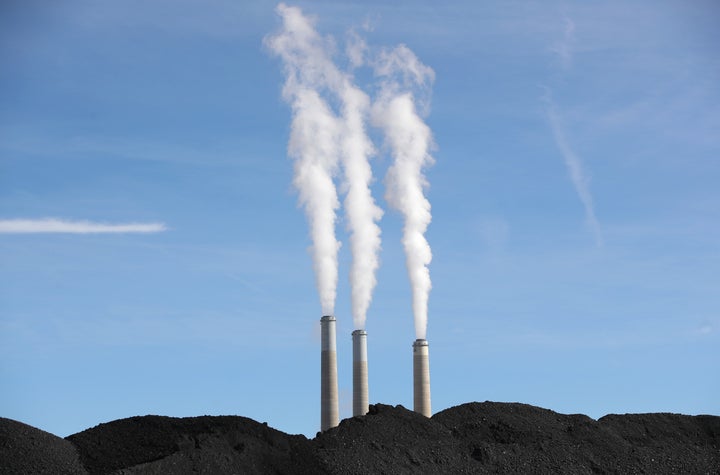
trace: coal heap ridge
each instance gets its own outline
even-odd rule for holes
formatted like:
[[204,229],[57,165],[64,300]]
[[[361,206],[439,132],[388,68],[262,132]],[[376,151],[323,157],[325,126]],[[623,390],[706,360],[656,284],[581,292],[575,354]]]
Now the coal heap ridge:
[[566,415],[524,404],[486,402],[464,404],[439,412],[430,419],[400,406],[371,405],[368,415],[343,420],[339,426],[319,434],[310,440],[301,435],[289,435],[248,418],[236,416],[206,416],[186,418],[155,416],[132,417],[99,425],[63,439],[16,421],[0,418],[0,474],[232,474],[236,473],[263,474],[474,473],[590,474],[595,473],[678,473],[689,474],[720,473],[720,417],[671,414],[645,414],[611,415],[595,420],[583,415]]

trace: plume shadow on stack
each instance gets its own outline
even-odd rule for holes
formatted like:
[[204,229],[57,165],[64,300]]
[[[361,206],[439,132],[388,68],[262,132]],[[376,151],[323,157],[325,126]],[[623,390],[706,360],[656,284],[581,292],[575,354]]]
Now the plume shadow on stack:
[[353,416],[361,416],[367,414],[369,407],[368,384],[367,349],[367,332],[364,330],[356,330],[352,332],[353,346]]
[[321,320],[321,432],[337,426],[339,422],[338,391],[337,366],[336,343],[336,319],[332,316],[322,316]]

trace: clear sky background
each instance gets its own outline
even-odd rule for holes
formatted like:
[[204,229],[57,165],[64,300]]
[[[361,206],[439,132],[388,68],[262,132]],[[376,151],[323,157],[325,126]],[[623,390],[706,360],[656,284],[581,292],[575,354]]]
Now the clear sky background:
[[[314,284],[307,225],[292,185],[292,164],[286,153],[291,111],[281,98],[282,65],[263,45],[263,38],[281,26],[272,2],[217,0],[72,0],[57,2],[17,0],[0,5],[0,303],[0,414],[64,436],[108,420],[144,414],[172,415],[239,414],[283,430],[313,436],[319,427],[319,301]],[[636,1],[632,2],[306,1],[296,4],[317,18],[317,30],[335,37],[340,54],[349,28],[358,31],[372,48],[406,43],[436,74],[428,122],[434,132],[436,164],[427,171],[433,218],[427,236],[433,250],[428,334],[434,412],[468,401],[516,401],[597,418],[608,413],[645,412],[720,413],[720,6],[714,1]],[[400,240],[402,220],[384,201],[383,177],[391,161],[383,149],[374,161],[374,197],[385,211],[378,283],[367,320],[371,401],[412,407],[412,344],[414,337],[410,292]],[[351,320],[348,282],[349,248],[342,215],[337,232],[342,242],[337,306],[341,417],[351,415]],[[26,233],[30,225],[6,221],[56,218],[55,232]],[[105,229],[125,232],[84,233],[97,224],[114,225],[140,223],[150,228]],[[72,229],[64,221],[87,221]],[[358,72],[368,84],[370,71]]]

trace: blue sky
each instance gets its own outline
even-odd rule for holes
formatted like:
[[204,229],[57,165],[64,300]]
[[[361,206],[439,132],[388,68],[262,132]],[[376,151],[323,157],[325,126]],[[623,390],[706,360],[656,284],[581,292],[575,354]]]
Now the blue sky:
[[[0,16],[0,414],[64,436],[102,422],[142,414],[173,415],[240,414],[289,432],[313,436],[319,427],[319,300],[315,289],[307,224],[292,185],[292,161],[286,156],[291,114],[281,97],[282,65],[263,45],[263,38],[281,27],[272,1],[45,1],[4,1]],[[348,29],[355,28],[373,48],[406,44],[436,73],[428,122],[434,134],[436,163],[426,171],[433,218],[426,235],[433,251],[428,327],[434,412],[466,401],[519,401],[567,413],[683,412],[720,414],[720,54],[720,7],[713,1],[563,2],[339,2],[311,1],[294,4],[316,18],[319,32],[333,36],[341,53]],[[402,217],[385,202],[383,178],[392,161],[377,139],[373,193],[383,211],[381,265],[367,322],[371,401],[412,406],[413,316],[401,239]],[[337,307],[341,417],[351,415],[351,330],[348,238],[342,215],[336,231],[341,242]],[[13,221],[46,219],[77,222],[75,232],[96,225],[142,224],[156,227],[103,233],[9,232]],[[370,72],[358,71],[358,80],[371,85]]]

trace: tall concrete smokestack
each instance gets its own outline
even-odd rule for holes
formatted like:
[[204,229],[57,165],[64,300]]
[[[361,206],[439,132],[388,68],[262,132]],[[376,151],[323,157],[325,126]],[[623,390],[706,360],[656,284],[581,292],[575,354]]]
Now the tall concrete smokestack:
[[336,341],[336,319],[332,316],[323,316],[321,319],[321,432],[337,426],[339,422],[338,391],[337,368]]
[[429,348],[427,340],[423,339],[417,339],[413,344],[413,365],[414,387],[414,411],[419,413],[427,417],[431,417],[430,377],[429,370]]
[[364,330],[356,330],[352,332],[353,346],[353,416],[361,416],[367,414],[369,408],[368,385],[367,352],[367,332]]

